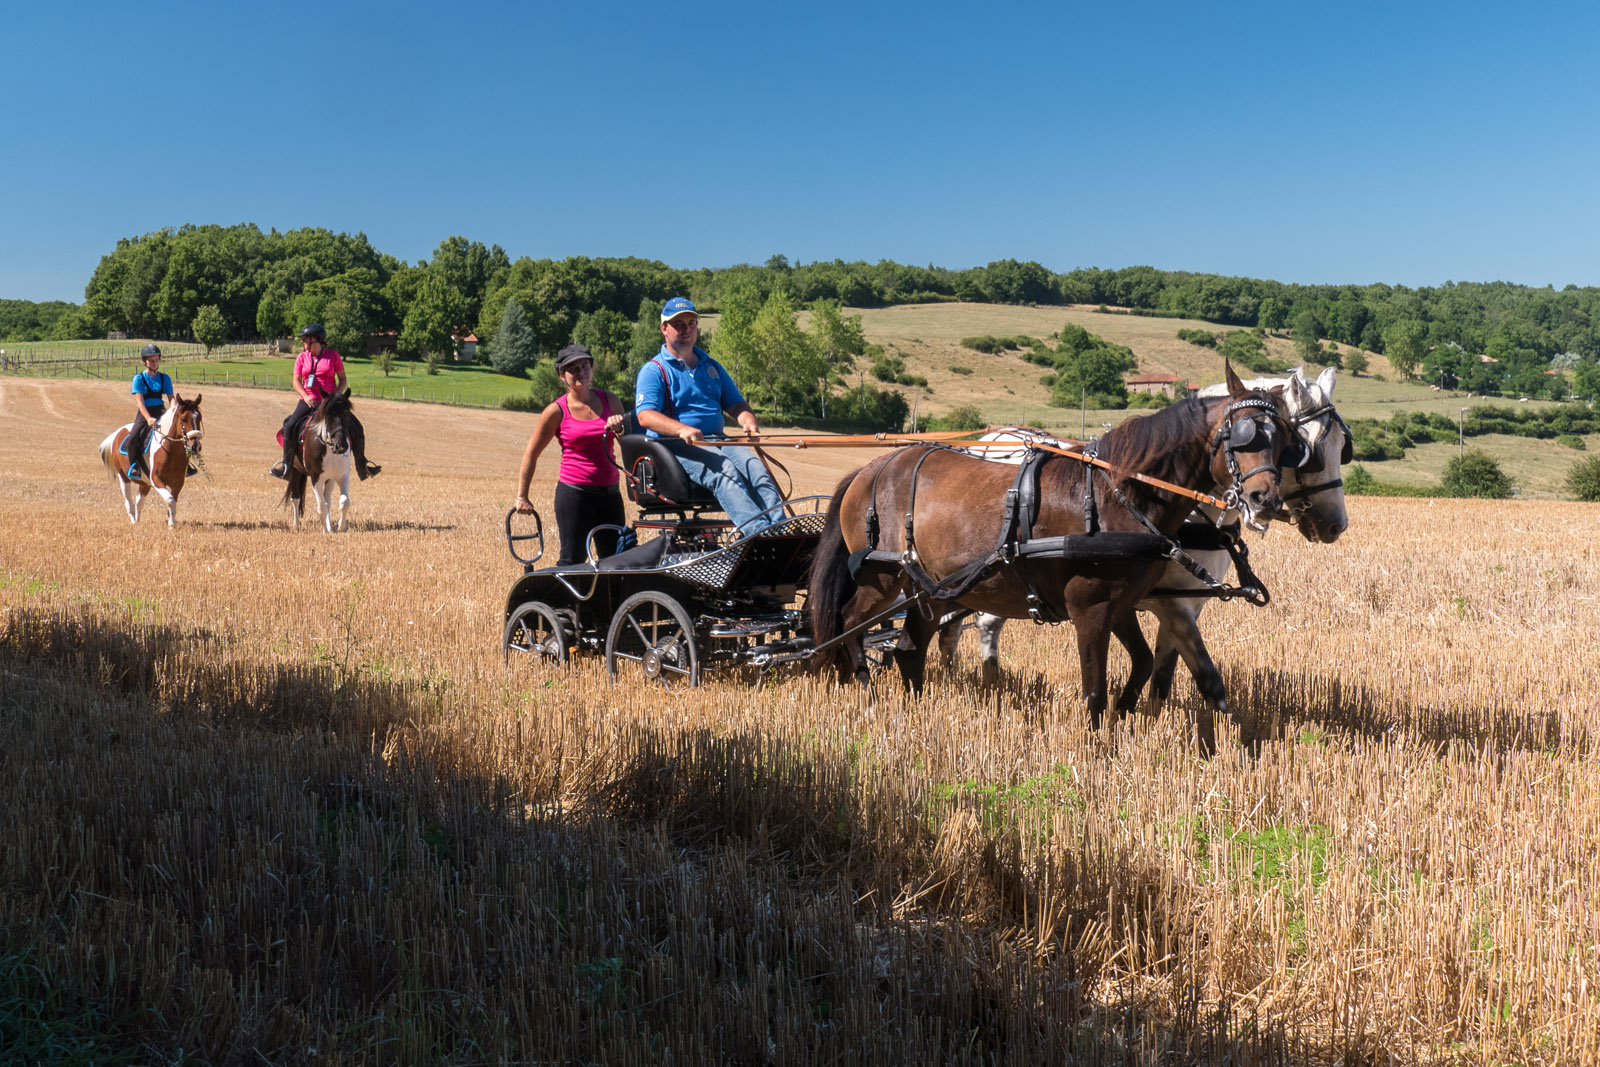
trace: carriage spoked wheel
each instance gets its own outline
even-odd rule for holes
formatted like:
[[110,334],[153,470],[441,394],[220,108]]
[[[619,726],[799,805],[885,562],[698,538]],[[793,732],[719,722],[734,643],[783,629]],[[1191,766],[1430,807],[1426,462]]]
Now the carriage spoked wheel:
[[614,685],[621,671],[633,670],[628,664],[634,664],[645,679],[670,687],[690,687],[699,685],[701,674],[700,660],[693,627],[687,613],[677,600],[667,594],[648,591],[630,596],[620,605],[611,622],[605,643],[605,666]]
[[565,664],[568,658],[567,633],[559,615],[547,604],[537,601],[530,601],[518,607],[507,622],[503,638],[503,654],[508,664],[514,651],[546,661]]

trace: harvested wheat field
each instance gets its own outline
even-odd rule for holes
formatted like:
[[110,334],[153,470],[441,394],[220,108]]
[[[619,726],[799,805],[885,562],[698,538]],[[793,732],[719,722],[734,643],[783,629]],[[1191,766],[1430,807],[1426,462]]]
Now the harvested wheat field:
[[[0,381],[0,937],[0,1058],[9,1062],[281,1064],[715,1063],[1467,1064],[1600,1062],[1600,659],[1599,509],[1578,504],[1352,499],[1350,531],[1335,546],[1311,546],[1285,527],[1251,544],[1272,605],[1214,604],[1203,624],[1240,716],[1212,760],[1199,759],[1185,730],[1196,699],[1185,679],[1167,710],[1091,733],[1079,711],[1071,631],[1016,622],[1005,633],[1003,680],[989,687],[968,667],[936,672],[919,700],[885,678],[872,694],[799,675],[714,680],[684,693],[609,684],[602,664],[503,666],[499,645],[504,595],[516,575],[501,533],[531,416],[358,400],[381,478],[354,486],[350,533],[292,532],[267,469],[288,394],[205,389],[206,480],[184,487],[174,531],[155,507],[131,528],[93,450],[130,406],[120,383]],[[786,453],[800,491],[823,491],[872,452]],[[550,501],[553,458],[536,478],[533,499]]]

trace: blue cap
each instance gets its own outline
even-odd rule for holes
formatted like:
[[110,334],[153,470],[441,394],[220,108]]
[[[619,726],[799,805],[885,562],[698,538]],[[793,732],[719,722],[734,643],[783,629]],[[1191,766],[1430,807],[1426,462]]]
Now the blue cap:
[[686,313],[699,316],[694,304],[684,297],[675,297],[668,300],[661,311],[661,322],[665,323],[671,319]]

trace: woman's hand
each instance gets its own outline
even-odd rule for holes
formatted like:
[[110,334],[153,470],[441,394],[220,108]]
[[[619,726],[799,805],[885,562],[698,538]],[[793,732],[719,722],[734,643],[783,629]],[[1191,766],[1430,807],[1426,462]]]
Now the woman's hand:
[[516,500],[513,506],[513,510],[520,514],[532,514],[535,510],[529,499],[525,496],[519,496]]
[[606,422],[606,428],[610,432],[617,435],[621,434],[625,425],[625,418],[621,415],[611,415]]

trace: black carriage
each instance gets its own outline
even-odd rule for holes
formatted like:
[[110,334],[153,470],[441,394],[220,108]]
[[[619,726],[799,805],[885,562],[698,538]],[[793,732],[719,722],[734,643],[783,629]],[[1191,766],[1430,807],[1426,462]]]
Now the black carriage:
[[[563,663],[576,654],[602,654],[612,680],[630,671],[667,684],[698,685],[704,672],[742,668],[758,670],[808,657],[811,648],[810,623],[804,607],[807,572],[825,523],[826,497],[800,497],[784,503],[782,518],[746,536],[727,520],[711,493],[689,483],[675,457],[660,441],[631,433],[620,438],[628,495],[640,510],[636,523],[620,531],[625,549],[596,561],[592,533],[585,563],[536,569],[544,550],[542,524],[535,513],[532,533],[515,533],[515,512],[506,518],[507,547],[524,569],[507,594],[502,645],[508,661],[519,655]],[[869,645],[878,649],[899,639],[892,620],[884,620],[868,638]],[[537,541],[539,550],[527,558],[517,550],[520,543]]]

